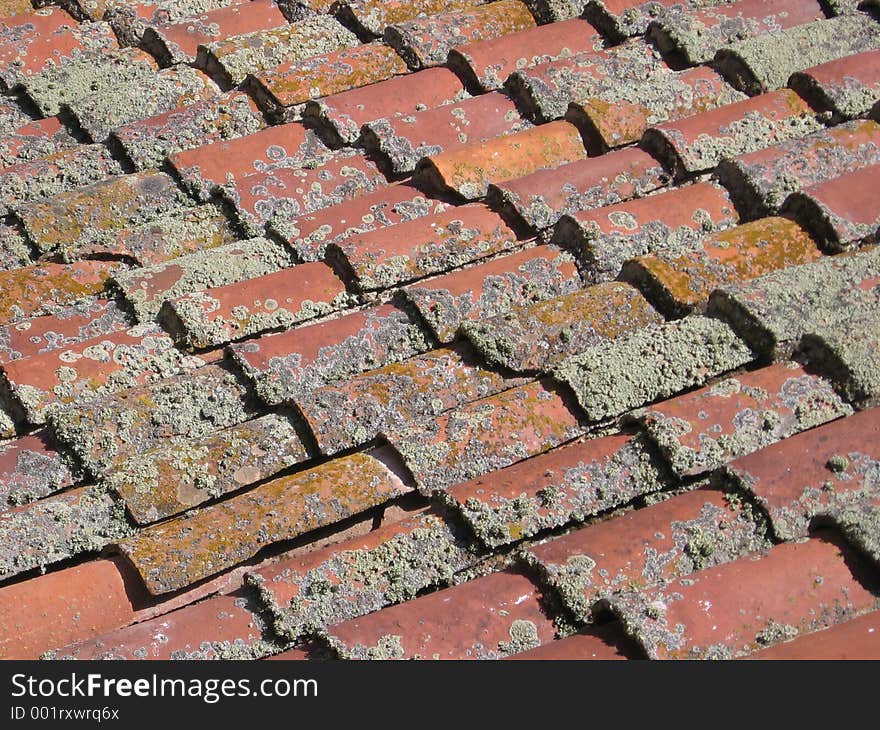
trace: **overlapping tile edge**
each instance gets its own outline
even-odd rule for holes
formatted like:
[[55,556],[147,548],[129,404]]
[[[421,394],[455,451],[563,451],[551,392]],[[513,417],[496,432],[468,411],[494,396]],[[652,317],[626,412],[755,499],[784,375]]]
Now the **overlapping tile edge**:
[[[0,211],[0,369],[0,656],[86,658],[736,658],[783,645],[808,658],[812,639],[876,614],[880,593],[879,329],[880,213],[869,192],[880,176],[880,27],[871,4],[743,0],[696,6],[539,0],[299,3],[70,2],[0,16]],[[229,39],[210,20],[242,18],[251,3],[263,14]],[[184,32],[209,41],[193,51],[163,40]]]

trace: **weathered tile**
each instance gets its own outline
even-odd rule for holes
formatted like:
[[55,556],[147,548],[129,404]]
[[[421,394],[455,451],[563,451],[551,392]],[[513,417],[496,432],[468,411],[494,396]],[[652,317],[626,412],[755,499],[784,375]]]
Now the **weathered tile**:
[[167,160],[189,191],[199,199],[208,200],[216,188],[223,186],[233,188],[247,174],[261,173],[268,174],[276,170],[287,168],[295,169],[315,165],[331,153],[313,131],[307,129],[299,123],[277,125],[229,140],[220,139],[205,145],[170,155]]
[[880,99],[880,50],[872,50],[839,58],[792,75],[789,81],[789,85],[816,108],[832,112],[836,120],[846,120],[866,115],[874,104]]
[[317,14],[298,21],[268,30],[262,30],[234,36],[199,45],[197,64],[228,87],[239,84],[250,74],[256,74],[283,64],[294,64],[302,60],[320,56],[358,45],[357,37],[330,15]]
[[386,158],[393,172],[398,174],[411,173],[423,157],[454,151],[467,145],[485,141],[532,127],[531,123],[522,119],[513,101],[502,93],[492,92],[406,116],[393,116],[366,123],[363,128],[363,143],[367,149]]
[[121,507],[104,491],[89,487],[82,487],[4,512],[0,516],[0,580],[36,568],[43,567],[80,554],[100,550],[110,542],[131,532]]
[[584,16],[612,40],[621,41],[629,37],[643,35],[647,32],[650,23],[660,16],[665,8],[679,9],[684,14],[688,15],[699,9],[717,4],[715,0],[590,0],[585,4]]
[[496,548],[575,521],[580,521],[631,501],[637,497],[657,491],[667,483],[661,462],[643,438],[621,435],[579,440],[499,470],[449,488],[445,496],[486,546]]
[[717,67],[736,87],[752,95],[783,87],[793,73],[846,56],[880,47],[880,26],[874,22],[867,22],[864,16],[854,14],[810,23],[748,39],[735,42],[719,50],[714,59]]
[[780,142],[804,136],[821,128],[813,111],[791,90],[783,89],[774,92],[724,106],[673,122],[668,122],[648,129],[643,136],[643,144],[658,156],[677,177],[712,170],[722,159],[755,151]]
[[324,259],[327,246],[334,243],[338,244],[352,236],[382,229],[428,216],[444,213],[451,207],[449,203],[430,198],[409,183],[395,183],[324,209],[294,218],[277,218],[269,225],[269,230],[288,242],[303,262],[315,261]]
[[420,16],[431,16],[443,13],[455,12],[473,7],[480,0],[344,0],[337,4],[337,12],[340,18],[350,26],[355,28],[364,35],[381,36],[387,26],[407,21]]
[[247,89],[264,110],[274,115],[298,115],[307,101],[385,80],[408,71],[402,58],[389,47],[380,43],[369,43],[281,65],[255,74],[248,79]]
[[70,306],[53,308],[53,313],[24,320],[18,323],[0,326],[0,364],[63,348],[96,337],[125,329],[131,324],[129,315],[113,300],[90,297]]
[[606,50],[578,53],[572,56],[536,65],[528,69],[515,71],[507,79],[505,87],[517,101],[519,106],[532,120],[542,122],[560,118],[564,116],[571,101],[595,95],[608,86],[617,86],[624,82],[636,82],[650,79],[667,67],[660,55],[652,46],[641,40],[635,40]]
[[65,0],[79,6],[88,17],[102,18],[111,23],[119,39],[127,45],[138,45],[148,27],[172,24],[203,13],[244,2],[246,0]]
[[338,260],[349,269],[359,289],[366,291],[384,289],[463,265],[478,259],[508,251],[519,246],[516,234],[504,222],[501,216],[480,203],[451,208],[445,212],[354,236],[328,246],[326,252],[328,259]]
[[229,346],[233,358],[253,382],[260,397],[271,405],[308,398],[313,391],[328,383],[400,361],[430,349],[429,338],[410,314],[400,308],[387,304],[343,315],[325,322],[297,327],[284,333],[272,334]]
[[611,602],[630,634],[640,642],[650,658],[732,659],[806,633],[823,629],[875,609],[877,601],[871,590],[854,575],[849,566],[852,555],[833,542],[818,538],[806,542],[775,546],[764,556],[747,557],[716,568],[706,569],[686,578],[680,578],[661,588],[615,597]]
[[428,419],[467,403],[490,396],[526,382],[522,379],[505,377],[483,368],[466,349],[439,349],[338,382],[318,387],[295,402],[323,454],[333,454],[368,443],[384,432],[405,430],[412,424]]
[[755,518],[749,509],[722,492],[706,489],[699,489],[578,529],[564,536],[528,549],[527,560],[537,568],[546,584],[558,592],[564,603],[580,622],[590,623],[596,602],[618,595],[628,595],[715,567],[770,547],[765,524]]
[[176,349],[172,340],[154,325],[146,324],[76,343],[62,350],[57,350],[4,364],[4,389],[32,423],[43,423],[49,411],[64,404],[94,400],[103,395],[175,374],[187,365],[184,354]]
[[735,90],[716,73],[707,67],[699,67],[678,72],[666,71],[657,74],[651,79],[635,81],[624,78],[618,85],[610,84],[585,97],[574,96],[566,114],[567,119],[586,131],[588,136],[602,149],[611,149],[638,141],[649,126],[678,119],[743,100],[745,95]]
[[72,191],[56,195],[47,201],[33,202],[16,207],[15,213],[24,226],[29,238],[41,253],[58,253],[67,258],[77,258],[79,247],[86,244],[93,245],[99,240],[112,244],[119,231],[128,226],[146,223],[158,217],[183,210],[192,204],[168,175],[156,171],[118,176]]
[[510,181],[491,184],[488,189],[487,200],[490,205],[520,219],[534,230],[540,230],[553,225],[560,217],[644,195],[669,183],[669,177],[661,164],[640,149],[630,148],[538,171]]
[[256,172],[244,175],[235,182],[235,186],[219,188],[217,192],[234,210],[239,223],[249,235],[261,235],[266,224],[276,217],[282,219],[296,219],[303,215],[317,211],[387,186],[388,182],[375,165],[362,154],[345,150],[335,153],[315,167],[282,167],[264,172]]
[[413,178],[416,183],[438,192],[451,190],[469,201],[486,196],[489,183],[504,182],[530,174],[542,169],[553,168],[585,158],[587,154],[579,130],[573,125],[564,121],[556,121],[479,143],[471,143],[458,150],[444,152],[426,157],[417,164]]
[[144,170],[160,166],[166,157],[178,152],[202,146],[219,139],[229,139],[255,133],[264,127],[265,123],[255,104],[247,94],[235,90],[210,99],[189,104],[118,128],[111,135],[111,140],[120,147],[137,169]]
[[494,38],[457,45],[449,52],[448,65],[473,88],[487,91],[500,89],[509,75],[513,72],[580,53],[600,50],[603,45],[602,37],[593,27],[578,17],[526,29]]
[[14,324],[93,297],[103,291],[109,278],[120,268],[119,264],[95,261],[85,261],[72,264],[46,263],[0,272],[0,289],[5,295],[0,302],[0,324]]
[[0,15],[0,45],[5,45],[31,41],[39,37],[64,31],[77,25],[76,21],[71,15],[61,8],[52,6],[35,9],[30,2],[26,2],[17,13],[13,3],[4,3]]
[[880,178],[880,164],[866,166],[856,171],[815,185],[790,195],[781,209],[783,213],[794,217],[813,233],[824,250],[834,253],[853,248],[860,244],[877,242],[880,229],[880,209],[877,205],[873,186]]
[[298,323],[337,311],[351,304],[351,298],[342,282],[328,266],[321,262],[300,265],[226,285],[190,293],[165,302],[159,317],[174,335],[196,348],[211,347],[273,328],[288,328]]
[[564,359],[599,343],[610,341],[622,334],[664,321],[635,288],[623,282],[607,282],[481,320],[463,322],[461,329],[462,333],[488,362],[515,371],[535,371],[546,370]]
[[461,82],[455,74],[444,68],[432,68],[334,94],[322,99],[307,102],[303,117],[316,119],[334,138],[337,144],[353,144],[360,138],[362,125],[390,115],[391,119],[408,117],[412,114],[459,100],[466,95]]
[[773,32],[778,32],[795,26],[826,19],[819,3],[814,0],[738,0],[734,2],[715,4],[711,7],[685,13],[675,6],[660,12],[658,18],[652,22],[648,33],[665,55],[673,54],[684,63],[695,65],[711,61],[718,49],[729,44]]
[[9,507],[7,506],[24,504],[47,496],[70,486],[74,481],[74,475],[71,468],[57,451],[55,444],[46,430],[40,430],[14,440],[0,443],[0,513]]
[[705,383],[708,379],[748,364],[755,356],[724,322],[696,315],[660,325],[650,325],[633,333],[620,336],[612,342],[596,345],[565,361],[554,370],[556,377],[571,387],[590,421],[617,416],[631,409],[666,398],[680,391]]
[[16,99],[10,96],[0,96],[0,134],[4,138],[8,138],[18,129],[34,121],[23,109]]
[[278,541],[289,539],[364,511],[409,491],[405,483],[383,463],[381,454],[357,453],[335,459],[316,467],[274,480],[219,503],[145,529],[118,544],[119,549],[137,569],[151,594],[161,594],[176,590],[201,580],[252,557],[264,547]]
[[7,213],[31,201],[41,200],[99,182],[124,171],[103,145],[90,144],[77,146],[35,160],[19,163],[0,170],[0,213]]
[[78,143],[57,117],[29,121],[6,133],[0,122],[0,169],[48,156],[75,147]]
[[670,317],[680,316],[693,311],[704,311],[711,291],[721,286],[750,280],[780,269],[814,261],[823,255],[814,240],[804,228],[787,218],[767,217],[706,236],[699,247],[680,256],[650,255],[631,260],[624,265],[619,277],[636,285],[655,306]]
[[223,245],[147,266],[133,269],[117,274],[114,280],[115,286],[120,290],[140,321],[145,322],[156,319],[164,303],[188,294],[226,285],[275,272],[293,264],[290,254],[277,244],[267,239],[257,238]]
[[880,280],[877,275],[880,248],[849,255],[823,258],[814,262],[779,270],[750,281],[722,287],[711,294],[708,311],[727,320],[755,351],[769,358],[786,357],[803,335],[835,325],[848,328],[853,307],[875,306],[880,292]]
[[535,382],[507,390],[493,396],[462,405],[440,416],[404,426],[400,430],[384,434],[388,441],[398,452],[412,475],[420,492],[429,495],[544,452],[582,434],[582,426],[562,397],[548,388],[550,383]]
[[119,391],[87,404],[73,403],[51,413],[50,421],[54,433],[91,473],[97,476],[113,472],[117,466],[140,454],[161,447],[163,443],[204,439],[216,431],[243,423],[255,415],[255,405],[250,398],[246,386],[231,368],[218,363],[211,363],[153,382]]
[[274,630],[292,642],[305,634],[382,609],[386,606],[410,600],[426,588],[443,585],[451,581],[455,573],[472,565],[479,555],[467,538],[436,510],[421,510],[414,515],[399,521],[384,524],[366,535],[252,572],[247,577],[248,583],[256,589],[272,616]]
[[13,17],[22,13],[28,12],[33,9],[29,0],[3,0],[0,13],[0,17]]
[[880,656],[880,611],[872,611],[860,617],[839,623],[832,627],[801,636],[795,639],[778,644],[750,655],[748,659],[761,660],[877,660]]
[[188,440],[177,438],[172,442],[162,441],[152,450],[132,454],[107,475],[103,482],[124,499],[127,511],[138,524],[147,524],[179,514],[211,500],[273,476],[285,469],[308,460],[309,455],[294,424],[285,416],[269,414],[197,439]]
[[841,400],[826,380],[808,373],[797,363],[787,361],[721,381],[712,386],[665,401],[636,414],[675,472],[682,477],[691,476],[715,469],[728,462],[800,432],[852,413],[852,409]]
[[[0,270],[5,271],[27,267],[33,263],[31,247],[20,227],[13,222],[11,226],[0,222]],[[2,345],[0,345],[0,351],[2,351]]]
[[328,641],[342,659],[458,659],[496,659],[530,649],[553,640],[556,628],[543,609],[541,592],[526,576],[516,571],[508,570],[477,578],[457,586],[416,598],[412,601],[328,628]]
[[480,320],[508,311],[512,308],[570,293],[583,286],[574,261],[571,255],[553,246],[538,246],[465,269],[407,286],[403,291],[406,298],[413,304],[439,341],[447,344],[455,338],[460,324],[467,320]]
[[858,120],[827,129],[823,129],[803,137],[782,142],[764,149],[722,161],[715,171],[715,176],[729,191],[744,214],[753,217],[776,212],[789,194],[866,166],[880,163],[880,125],[870,120]]
[[563,660],[570,661],[599,660],[603,661],[645,659],[644,654],[632,640],[624,634],[619,622],[615,621],[596,626],[551,642],[527,651],[507,657],[505,661],[550,661]]

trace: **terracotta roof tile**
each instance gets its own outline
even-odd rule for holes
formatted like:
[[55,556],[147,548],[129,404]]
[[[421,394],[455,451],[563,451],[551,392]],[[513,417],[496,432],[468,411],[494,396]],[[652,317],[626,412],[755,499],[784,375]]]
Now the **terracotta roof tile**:
[[219,430],[243,423],[254,416],[255,409],[244,383],[231,369],[218,363],[211,363],[161,380],[116,392],[90,404],[74,403],[53,413],[50,420],[55,434],[92,474],[99,477],[106,473],[112,474],[120,464],[142,453],[160,448],[166,440],[196,441],[207,437]]
[[880,229],[880,209],[870,192],[880,177],[880,164],[865,166],[859,170],[818,184],[792,194],[783,206],[783,212],[793,216],[812,231],[823,248],[831,252],[837,252],[852,248],[864,242],[877,243]]
[[94,144],[77,146],[41,158],[16,164],[0,170],[0,212],[7,212],[31,201],[43,200],[52,196],[102,181],[112,176],[122,174],[122,168],[103,145]]
[[795,93],[788,88],[724,106],[673,122],[668,122],[646,130],[642,142],[664,161],[677,177],[710,170],[725,158],[751,152],[773,144],[804,136],[821,128],[813,112]]
[[350,271],[359,289],[365,291],[387,288],[463,265],[479,259],[508,251],[519,246],[516,235],[499,216],[481,203],[452,208],[441,213],[347,238],[327,246],[327,257],[342,261]]
[[553,246],[538,246],[465,269],[407,286],[403,294],[413,304],[436,337],[443,343],[451,342],[455,338],[460,324],[467,320],[479,320],[508,311],[512,308],[570,293],[581,287],[582,283],[573,257]]
[[301,168],[307,163],[314,163],[329,155],[329,150],[317,137],[313,131],[306,129],[300,122],[273,126],[231,139],[219,139],[204,145],[169,155],[168,161],[189,191],[202,200],[208,200],[216,187],[224,186],[234,187],[247,174],[268,173],[284,168]]
[[719,567],[703,570],[686,579],[678,579],[662,589],[615,599],[616,608],[628,630],[642,645],[650,658],[735,658],[806,633],[826,628],[876,608],[876,597],[853,574],[848,564],[852,557],[833,542],[816,539],[804,543],[780,545],[771,549],[766,556],[745,558]]
[[537,661],[544,660],[599,660],[606,661],[644,658],[641,651],[624,633],[618,622],[612,622],[550,642],[525,652],[507,657],[507,660]]
[[804,635],[790,641],[780,643],[751,655],[748,659],[763,660],[873,660],[880,658],[880,612],[872,611],[860,617],[839,623],[830,628]]
[[351,25],[364,35],[381,36],[387,26],[421,17],[467,10],[478,4],[480,0],[343,0],[338,3],[337,10],[340,19]]
[[12,224],[0,223],[0,263],[0,270],[11,270],[29,266],[32,262],[32,253],[31,248],[19,226]]
[[0,303],[0,324],[17,323],[48,312],[57,307],[68,306],[102,292],[110,276],[120,267],[116,263],[95,261],[87,261],[71,264],[47,263],[0,272],[0,288],[6,295]]
[[0,132],[4,138],[12,135],[15,130],[33,121],[29,115],[25,113],[21,106],[13,97],[3,95],[0,99]]
[[351,300],[344,285],[330,268],[321,262],[305,264],[226,285],[184,295],[166,302],[159,316],[173,333],[196,348],[218,346],[235,339],[280,327],[289,327],[297,323],[331,313],[347,306]]
[[379,459],[369,454],[355,453],[307,470],[274,480],[217,504],[148,528],[119,543],[118,547],[137,569],[151,594],[160,594],[179,589],[250,558],[262,548],[272,543],[292,538],[376,506],[409,490],[405,483]]
[[319,630],[413,598],[426,588],[447,584],[455,573],[472,565],[479,557],[466,538],[436,510],[421,510],[412,516],[385,524],[366,535],[296,558],[284,561],[249,574],[248,583],[255,587],[273,617],[273,629],[289,640],[294,640],[309,632]]
[[73,484],[74,477],[69,466],[58,452],[51,437],[44,429],[19,438],[0,444],[0,512],[12,505],[24,504],[57,492]]
[[587,98],[610,86],[616,86],[623,82],[635,82],[649,79],[667,66],[654,48],[642,40],[636,40],[606,50],[581,53],[554,61],[542,63],[525,70],[516,71],[508,77],[505,86],[518,102],[520,108],[534,121],[549,121],[564,116],[571,101],[577,98]]
[[27,122],[0,138],[0,169],[60,152],[75,146],[78,143],[57,117],[52,117]]
[[79,643],[59,648],[48,653],[46,658],[56,659],[101,660],[191,660],[257,658],[280,648],[265,640],[264,625],[251,601],[242,594],[214,597],[155,618],[109,632]]
[[836,59],[792,75],[789,81],[790,85],[816,108],[831,111],[837,120],[850,119],[865,115],[880,97],[880,50],[872,50]]
[[500,89],[509,75],[515,71],[562,58],[578,53],[600,50],[603,44],[602,36],[587,23],[578,18],[530,28],[495,38],[455,46],[449,53],[448,63],[468,84],[469,88],[486,91]]
[[287,24],[287,20],[274,0],[252,0],[245,5],[237,4],[191,16],[182,22],[158,26],[147,26],[142,37],[142,45],[164,65],[195,63],[199,46],[219,40],[276,28]]
[[633,287],[621,282],[608,282],[513,310],[487,319],[465,322],[460,329],[488,362],[515,371],[536,371],[545,370],[569,356],[577,354],[587,347],[611,340],[623,334],[651,324],[661,323],[663,319]]
[[44,202],[32,202],[16,207],[17,217],[22,221],[29,238],[41,253],[57,252],[67,257],[77,258],[79,246],[99,240],[113,241],[118,231],[131,224],[145,223],[166,214],[179,211],[189,206],[190,202],[167,174],[155,172],[118,176],[68,192],[59,194]]
[[702,0],[634,0],[589,0],[585,5],[584,14],[591,22],[611,39],[621,41],[629,37],[645,34],[651,22],[655,20],[664,7],[680,8],[683,13],[690,14],[709,5],[718,4],[713,0],[707,3]]
[[473,401],[493,395],[523,383],[523,379],[508,378],[480,367],[465,349],[439,349],[350,378],[345,381],[322,386],[296,400],[296,404],[322,452],[332,454],[368,443],[383,433],[405,429],[411,424],[430,418]]
[[790,540],[806,537],[816,516],[833,514],[843,509],[876,500],[878,489],[876,474],[879,456],[877,435],[880,430],[880,409],[871,409],[830,423],[789,438],[732,462],[727,469],[727,475],[733,484],[753,494],[769,515],[774,532],[782,539]]
[[638,413],[638,417],[675,472],[682,477],[696,475],[716,468],[734,459],[826,422],[853,413],[852,409],[843,403],[826,381],[805,371],[802,366],[790,360],[719,382],[712,386],[665,401]]
[[538,171],[510,181],[490,184],[487,197],[490,204],[516,216],[533,229],[538,230],[551,226],[562,216],[644,195],[668,183],[669,177],[662,166],[648,154],[635,147]]
[[249,79],[248,88],[261,107],[273,114],[297,114],[307,101],[369,84],[376,83],[407,72],[406,64],[391,48],[379,43],[369,43],[278,66],[272,69],[259,72]]
[[546,24],[563,22],[581,15],[583,7],[581,0],[523,0],[539,23]]
[[588,278],[595,281],[605,281],[616,277],[627,259],[651,253],[674,255],[695,249],[707,234],[729,228],[738,222],[738,215],[725,190],[714,184],[703,182],[671,189],[647,197],[563,216],[555,226],[552,242],[577,250],[584,260]]
[[260,397],[271,405],[307,398],[313,391],[326,384],[378,367],[382,367],[413,356],[430,348],[429,340],[421,328],[405,310],[386,304],[343,315],[325,322],[297,327],[282,333],[265,335],[260,338],[229,346],[234,359],[253,382]]
[[421,158],[461,149],[467,145],[489,140],[528,128],[532,125],[521,118],[513,101],[501,93],[492,92],[404,117],[399,116],[377,120],[366,124],[363,130],[363,142],[368,149],[381,155],[387,159],[393,172],[400,174],[412,172]]
[[81,487],[0,513],[0,575],[5,579],[32,569],[49,565],[81,553],[101,550],[107,543],[128,533],[129,527],[118,504],[104,491],[88,487]]
[[718,51],[714,60],[718,68],[738,88],[752,94],[780,88],[785,85],[793,73],[846,56],[880,47],[880,26],[869,17],[859,13],[814,22],[744,40],[737,41]]
[[835,323],[848,327],[852,307],[875,306],[880,290],[878,285],[877,266],[880,249],[873,249],[858,254],[823,258],[814,262],[779,270],[750,281],[723,287],[711,295],[708,311],[726,318],[740,335],[749,342],[752,348],[768,357],[785,357],[804,334],[821,330]]
[[291,466],[305,461],[310,457],[292,422],[284,416],[269,414],[194,440],[178,438],[169,443],[163,441],[156,449],[132,454],[123,461],[117,460],[117,468],[107,475],[105,482],[125,501],[127,511],[138,524],[146,524],[176,515],[241,488],[272,477]]
[[729,4],[723,3],[690,13],[682,13],[676,8],[660,13],[658,19],[652,21],[648,33],[657,43],[663,54],[675,54],[690,66],[711,61],[718,49],[729,44],[773,32],[778,32],[798,25],[826,19],[818,3],[813,0],[738,0]]
[[103,18],[112,24],[120,40],[129,45],[138,45],[147,27],[157,25],[172,24],[205,12],[245,2],[245,0],[68,0],[77,5],[91,18]]
[[747,223],[705,237],[701,246],[683,255],[675,257],[654,254],[633,260],[624,265],[620,277],[637,285],[649,300],[668,316],[680,316],[689,312],[704,310],[710,293],[718,287],[755,278],[776,270],[813,261],[821,257],[821,253],[812,237],[799,225],[785,218],[771,217]]
[[0,4],[0,17],[4,18],[11,18],[23,13],[26,13],[32,10],[32,6],[30,0],[2,0],[2,4]]
[[269,30],[260,30],[207,43],[199,46],[197,64],[226,86],[238,85],[250,74],[256,74],[283,64],[295,64],[302,60],[357,46],[357,37],[331,16],[319,14]]
[[359,154],[341,151],[313,168],[279,168],[265,172],[255,172],[241,177],[232,188],[219,189],[222,198],[234,207],[237,219],[249,235],[260,235],[265,225],[275,216],[291,219],[326,208],[386,186],[386,179],[371,161]]
[[337,143],[351,144],[357,141],[361,134],[361,128],[364,124],[385,117],[390,109],[394,111],[391,119],[408,117],[412,114],[459,100],[464,94],[462,83],[454,73],[444,68],[432,68],[345,91],[308,103],[304,111],[304,116],[316,118],[327,128]]
[[597,602],[619,594],[625,596],[726,563],[770,546],[762,523],[755,521],[748,510],[722,492],[713,490],[699,489],[574,531],[565,536],[528,549],[527,559],[539,569],[545,583],[557,591],[567,607],[579,621],[590,622]]
[[0,329],[0,364],[60,349],[79,342],[127,328],[131,324],[129,316],[115,301],[93,297],[85,299],[71,306],[56,308],[52,313],[24,320],[14,325],[3,325]]
[[426,157],[417,164],[414,174],[416,184],[438,192],[451,190],[469,201],[486,196],[489,183],[500,183],[527,175],[542,169],[553,168],[587,157],[582,138],[576,127],[565,121],[557,121],[478,143],[472,143],[457,150],[444,152]]
[[142,170],[159,166],[168,155],[206,145],[218,139],[228,139],[255,133],[266,125],[255,104],[247,94],[233,91],[214,98],[185,105],[167,112],[122,126],[112,133],[111,140],[120,147],[136,168]]
[[0,588],[0,623],[7,628],[0,642],[0,657],[7,659],[36,659],[48,650],[112,630],[127,624],[134,618],[137,604],[146,599],[146,594],[118,559],[94,560]]
[[661,462],[644,438],[621,434],[579,440],[449,488],[446,493],[447,501],[456,506],[462,517],[486,546],[496,548],[536,535],[547,530],[585,519],[661,489],[667,482]]
[[880,163],[880,126],[869,120],[857,120],[829,129],[823,129],[803,137],[782,142],[754,152],[722,161],[715,171],[715,176],[731,193],[742,211],[752,217],[777,211],[788,194],[869,165]]
[[549,382],[536,382],[516,387],[495,395],[460,406],[440,416],[409,424],[385,435],[389,442],[401,455],[405,464],[415,479],[419,491],[428,495],[544,452],[580,435],[583,429],[563,398],[551,390]]
[[275,219],[270,226],[270,230],[288,242],[303,261],[314,261],[323,259],[328,245],[341,242],[354,235],[382,229],[428,216],[446,212],[450,204],[426,197],[421,191],[407,183],[396,183],[330,207],[294,218]]
[[114,279],[115,286],[120,290],[140,321],[145,322],[156,319],[164,303],[172,301],[187,294],[199,292],[270,274],[293,264],[290,254],[275,242],[261,238],[256,238],[240,242],[229,243],[158,263],[118,273]]
[[554,370],[557,377],[572,388],[580,405],[591,421],[619,415],[629,410],[670,396],[679,391],[706,383],[708,379],[747,364],[755,356],[724,322],[692,314],[684,319],[658,325],[651,325],[608,342],[584,349],[581,353],[565,361]]
[[347,659],[496,659],[530,649],[553,640],[556,628],[543,610],[540,590],[527,578],[518,572],[504,571],[470,581],[461,585],[421,597],[403,605],[387,608],[360,619],[355,619],[332,627],[328,630],[330,643],[341,657]]
[[600,148],[614,148],[638,141],[649,126],[678,119],[746,99],[745,95],[735,90],[716,73],[706,66],[677,72],[667,71],[644,81],[625,80],[617,86],[612,85],[594,92],[590,91],[584,96],[574,95],[566,115],[567,119],[586,131],[588,138],[594,140]]
[[445,64],[449,50],[465,42],[487,40],[536,26],[536,23],[527,6],[519,0],[498,0],[484,5],[477,5],[468,10],[415,19],[389,25],[384,32],[384,40],[397,51],[411,68],[416,69]]

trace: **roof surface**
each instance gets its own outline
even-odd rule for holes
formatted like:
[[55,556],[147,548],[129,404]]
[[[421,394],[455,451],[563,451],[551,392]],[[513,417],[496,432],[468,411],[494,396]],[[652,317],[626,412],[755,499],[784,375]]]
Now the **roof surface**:
[[875,7],[852,0],[596,0],[398,1],[71,0],[34,9],[27,0],[0,0],[0,590],[0,657],[157,658],[880,658],[880,202],[880,30]]

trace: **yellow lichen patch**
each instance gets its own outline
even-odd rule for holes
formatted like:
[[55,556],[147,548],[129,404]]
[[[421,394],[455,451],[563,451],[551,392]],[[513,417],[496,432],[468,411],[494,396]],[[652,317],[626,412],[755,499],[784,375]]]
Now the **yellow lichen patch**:
[[6,18],[15,16],[32,10],[32,6],[30,0],[0,0],[0,18]]

